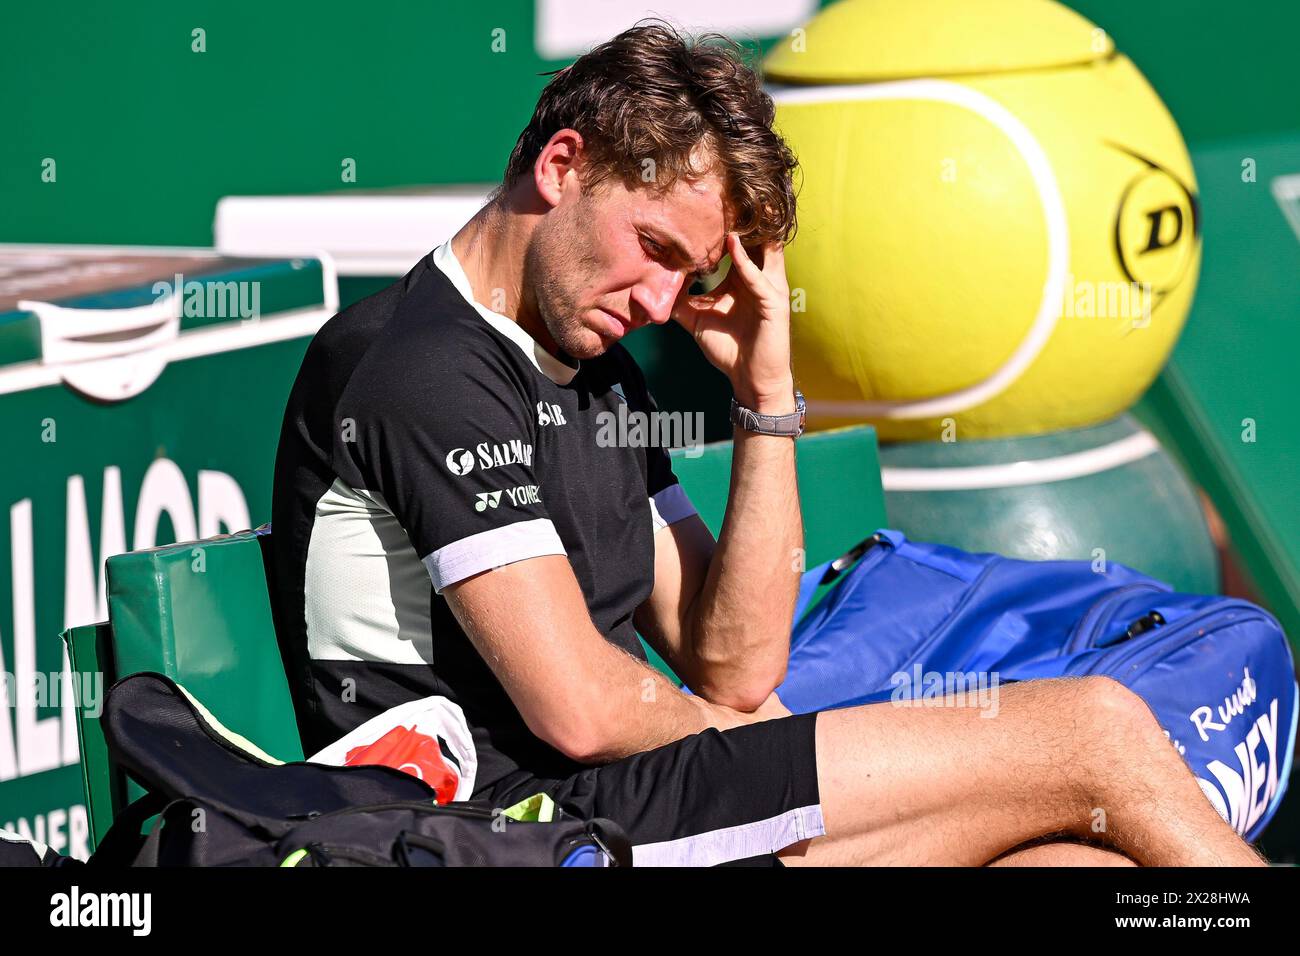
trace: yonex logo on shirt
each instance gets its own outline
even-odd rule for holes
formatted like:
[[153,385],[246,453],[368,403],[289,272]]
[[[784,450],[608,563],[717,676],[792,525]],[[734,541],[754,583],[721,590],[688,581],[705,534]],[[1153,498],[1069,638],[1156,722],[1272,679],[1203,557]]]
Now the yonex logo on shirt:
[[506,489],[506,494],[509,499],[511,504],[517,507],[526,504],[540,503],[539,492],[538,485],[525,485],[510,489]]
[[476,494],[475,510],[479,512],[498,507],[503,493],[507,496],[510,505],[517,507],[528,504],[540,503],[539,490],[536,484],[519,486],[515,488]]

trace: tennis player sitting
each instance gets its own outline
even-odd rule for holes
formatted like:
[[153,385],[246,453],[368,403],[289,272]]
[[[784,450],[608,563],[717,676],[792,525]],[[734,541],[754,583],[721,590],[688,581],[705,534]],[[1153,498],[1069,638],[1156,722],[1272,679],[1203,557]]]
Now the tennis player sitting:
[[[472,220],[392,286],[344,310],[314,337],[288,402],[276,467],[273,517],[278,623],[306,752],[317,750],[393,705],[442,694],[462,707],[479,758],[473,794],[503,808],[541,790],[580,813],[612,818],[631,835],[637,864],[1251,864],[1260,861],[1213,810],[1142,700],[1107,678],[1033,682],[1003,688],[995,720],[972,708],[900,708],[887,703],[792,717],[773,692],[785,673],[797,583],[791,558],[803,544],[793,440],[803,425],[790,359],[790,302],[781,246],[795,228],[794,157],[772,128],[773,104],[734,46],[693,42],[653,23],[624,32],[552,78],[509,160],[503,185]],[[674,476],[664,448],[601,440],[618,410],[655,411],[643,374],[618,340],[640,326],[678,321],[735,389],[734,456],[726,517],[716,542]],[[696,693],[687,696],[646,663],[637,629]],[[689,287],[730,255],[731,271],[713,293],[692,297]]]

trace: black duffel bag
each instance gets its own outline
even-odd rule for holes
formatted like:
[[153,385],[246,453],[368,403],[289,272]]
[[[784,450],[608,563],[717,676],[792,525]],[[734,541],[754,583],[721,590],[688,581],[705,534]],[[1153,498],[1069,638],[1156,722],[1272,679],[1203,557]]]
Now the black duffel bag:
[[[612,821],[578,819],[558,812],[553,822],[520,822],[478,800],[437,805],[434,790],[416,777],[384,766],[337,767],[303,762],[276,764],[251,753],[209,723],[185,692],[168,677],[144,672],[120,679],[107,694],[101,723],[112,759],[148,792],[121,812],[89,861],[92,866],[631,866],[631,847],[624,832]],[[141,831],[147,819],[156,816],[147,834]]]

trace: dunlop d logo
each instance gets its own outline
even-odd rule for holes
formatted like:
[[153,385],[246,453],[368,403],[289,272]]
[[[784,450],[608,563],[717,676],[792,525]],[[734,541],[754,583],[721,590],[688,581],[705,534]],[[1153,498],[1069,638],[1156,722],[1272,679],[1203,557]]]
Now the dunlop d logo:
[[1114,249],[1120,268],[1130,282],[1149,288],[1156,306],[1184,280],[1195,258],[1202,238],[1198,197],[1182,179],[1153,161],[1127,148],[1111,143],[1112,147],[1134,160],[1138,167],[1120,197],[1113,228]]

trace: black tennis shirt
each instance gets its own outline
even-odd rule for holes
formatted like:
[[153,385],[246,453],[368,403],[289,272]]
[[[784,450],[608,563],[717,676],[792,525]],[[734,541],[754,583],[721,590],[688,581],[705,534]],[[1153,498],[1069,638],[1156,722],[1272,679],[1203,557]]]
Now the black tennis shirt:
[[460,627],[440,593],[446,586],[486,570],[539,555],[567,555],[598,631],[611,643],[644,660],[631,615],[653,590],[654,532],[694,512],[662,448],[601,444],[602,413],[656,410],[639,367],[620,344],[582,363],[549,355],[513,321],[474,302],[466,276],[446,243],[421,260],[403,279],[342,311],[320,329],[308,349],[287,404],[275,466],[272,518],[273,610],[305,752],[313,753],[387,708],[428,695],[444,695],[461,706],[478,753],[477,791],[510,777],[562,778],[581,768],[528,731],[515,706]]

